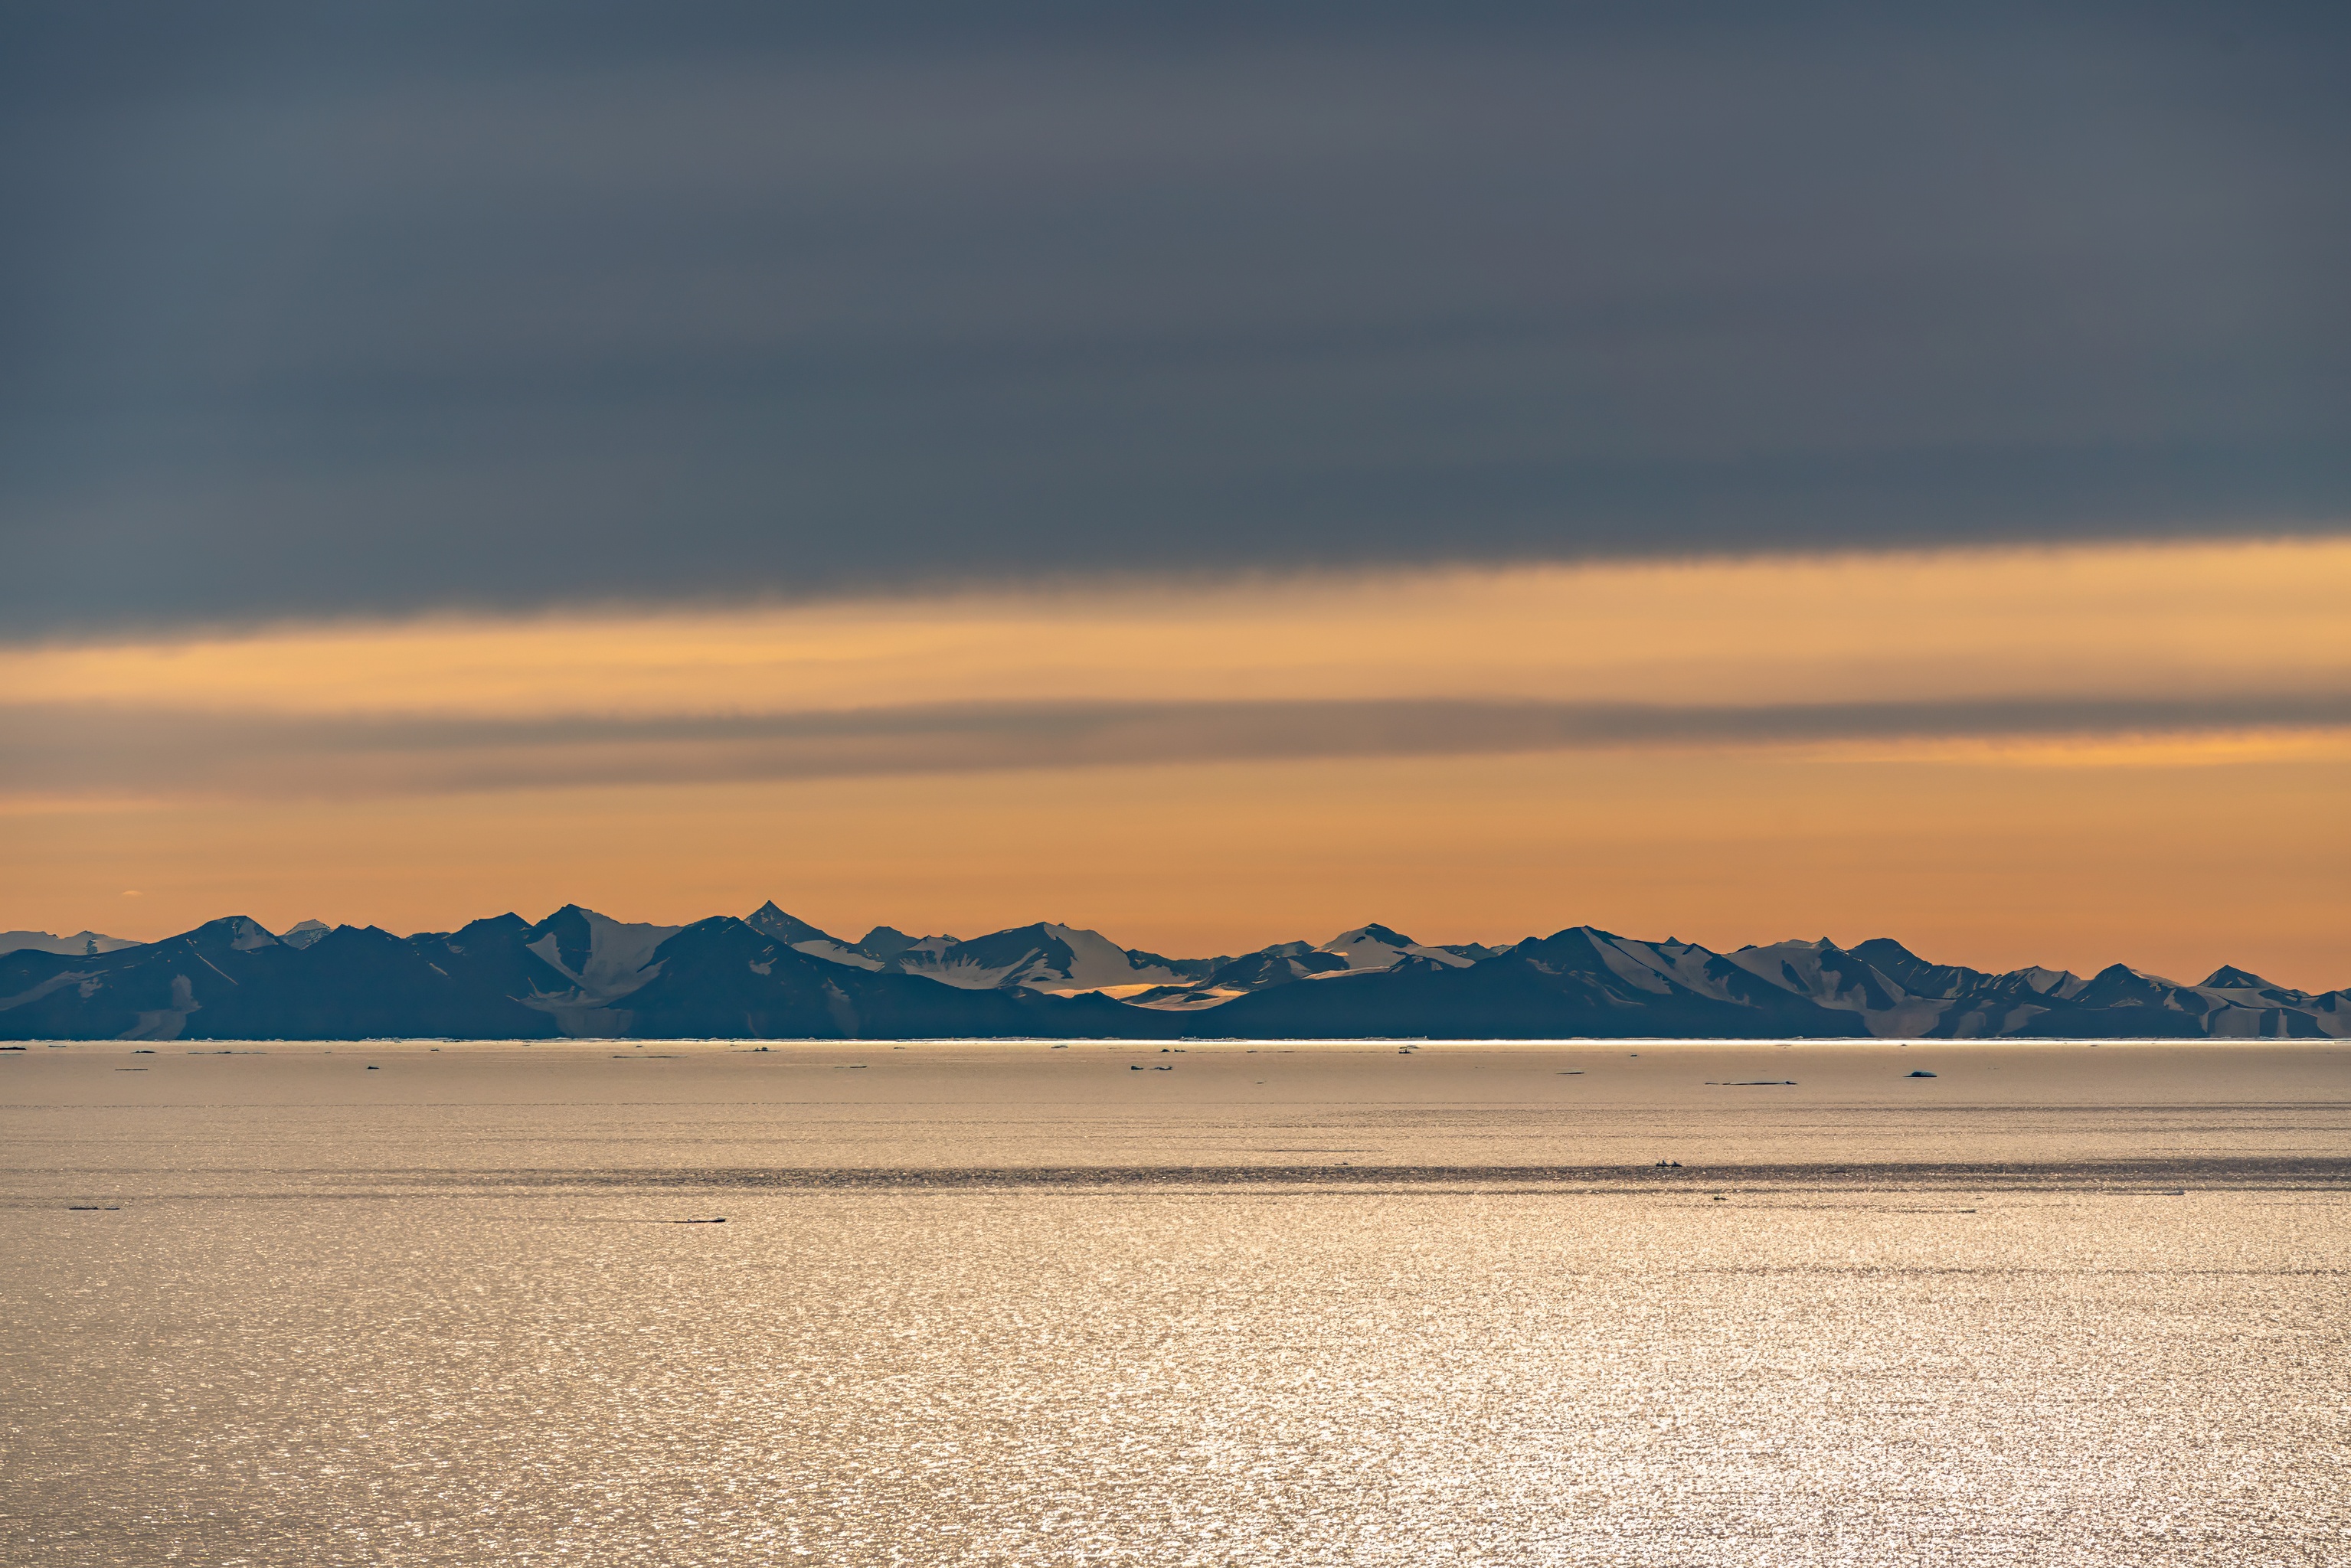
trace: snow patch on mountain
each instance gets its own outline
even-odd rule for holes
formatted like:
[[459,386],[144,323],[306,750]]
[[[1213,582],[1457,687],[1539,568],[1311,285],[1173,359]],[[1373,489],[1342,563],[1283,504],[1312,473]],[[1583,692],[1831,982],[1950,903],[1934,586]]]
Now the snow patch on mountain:
[[1041,929],[1066,948],[1067,957],[1053,953],[1020,974],[1016,983],[1036,989],[1067,993],[1104,988],[1176,983],[1187,977],[1172,967],[1147,962],[1094,931],[1048,924]]
[[756,930],[790,945],[815,940],[838,943],[838,939],[813,925],[783,910],[771,899],[745,917],[745,923]]
[[[1241,1034],[1278,1019],[1285,1030],[1334,1020],[1376,1032],[1392,1000],[1428,1029],[1451,1017],[1525,1028],[1530,995],[1586,1030],[1638,1033],[1643,1018],[1684,1028],[1907,1038],[2351,1038],[2351,992],[2306,993],[2226,964],[2193,986],[2117,963],[2088,977],[2039,966],[1999,973],[1930,962],[1886,937],[1843,949],[1826,938],[1771,943],[1722,954],[1674,939],[1639,941],[1583,925],[1503,947],[1423,945],[1387,926],[1364,925],[1321,945],[1280,942],[1234,959],[1175,959],[1120,946],[1098,932],[1047,922],[967,940],[878,928],[849,945],[768,904],[743,921],[720,915],[687,927],[630,924],[571,905],[532,925],[513,914],[475,922],[454,935],[407,937],[307,920],[278,937],[247,916],[229,915],[155,944],[13,932],[0,975],[0,1033],[12,1038],[168,1038],[207,1028],[316,1029],[314,997],[330,996],[358,1039],[389,1013],[471,1038],[511,1038],[519,1005],[570,1035],[625,1035],[643,1015],[674,1021],[724,975],[806,990],[812,958],[831,966],[815,986],[840,1001],[838,1029],[859,1031],[858,1008],[915,1009],[950,1033],[968,1018],[1019,1033],[1068,1004],[1039,998],[910,997],[900,975],[926,977],[953,991],[1085,993],[1086,1027],[1117,1030],[1112,1001],[1158,1013],[1204,1011],[1249,998],[1232,1018]],[[691,1015],[695,1028],[773,1032],[780,1003],[763,990]],[[288,1012],[261,1012],[285,986]]]
[[565,998],[565,1005],[602,1004],[625,996],[653,978],[660,968],[652,956],[661,943],[683,930],[684,926],[623,923],[573,904],[549,916],[525,947],[577,986],[578,996]]
[[1348,972],[1385,970],[1408,958],[1422,958],[1444,967],[1467,967],[1476,960],[1447,948],[1424,946],[1390,928],[1374,924],[1343,932],[1325,942],[1317,950],[1342,959]]
[[1371,925],[1341,934],[1320,946],[1301,941],[1273,944],[1256,952],[1219,963],[1205,978],[1194,978],[1187,984],[1165,984],[1119,996],[1128,1003],[1161,1010],[1188,1011],[1212,1008],[1253,992],[1307,980],[1331,980],[1412,970],[1463,968],[1508,950],[1474,944],[1439,947],[1420,945],[1385,926]]
[[246,917],[237,917],[233,921],[230,946],[235,951],[249,951],[279,945],[279,938],[255,921]]
[[892,967],[964,989],[1025,988],[1063,994],[1102,989],[1183,983],[1193,977],[1165,963],[1123,949],[1097,932],[1052,923],[1040,923],[966,941],[932,937],[910,945],[895,956]]
[[798,952],[826,961],[873,972],[884,968],[886,960],[864,951],[781,909],[771,899],[745,918],[745,924],[764,935],[777,938]]

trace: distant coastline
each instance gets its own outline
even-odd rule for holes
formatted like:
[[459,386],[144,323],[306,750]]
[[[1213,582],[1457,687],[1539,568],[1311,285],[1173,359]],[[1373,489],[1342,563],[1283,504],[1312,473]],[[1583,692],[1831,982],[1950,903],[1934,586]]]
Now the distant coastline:
[[2306,993],[2228,966],[2187,985],[2116,964],[2088,977],[2035,967],[2000,974],[1928,962],[1894,940],[1785,942],[1719,953],[1687,942],[1635,940],[1583,925],[1505,946],[1422,944],[1385,925],[1363,925],[1320,944],[1290,941],[1237,956],[1176,958],[1121,946],[1096,932],[1042,923],[967,940],[877,928],[850,942],[767,904],[746,917],[716,916],[682,926],[629,924],[571,904],[534,924],[513,913],[413,936],[308,920],[280,935],[236,915],[152,944],[80,934],[5,933],[0,956],[0,1038],[13,1040],[455,1039],[1369,1038],[1609,1039],[2318,1039],[2351,1037],[2351,989]]

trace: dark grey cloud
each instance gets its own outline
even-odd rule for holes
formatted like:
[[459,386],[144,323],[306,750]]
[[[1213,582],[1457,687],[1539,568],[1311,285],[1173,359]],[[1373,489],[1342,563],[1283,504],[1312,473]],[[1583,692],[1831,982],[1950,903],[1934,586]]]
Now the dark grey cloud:
[[819,594],[978,578],[2343,528],[2351,506],[2351,15],[2338,6],[995,6],[107,5],[11,5],[0,41],[0,636],[446,605]]
[[775,715],[549,718],[300,717],[78,705],[0,704],[0,791],[37,795],[90,791],[274,798],[373,796],[588,785],[699,783],[1238,760],[1485,755],[1635,746],[1750,746],[1832,741],[2174,735],[2264,728],[2351,729],[2351,693],[2266,691],[2180,699],[2087,696],[1706,706],[1439,699],[974,704]]

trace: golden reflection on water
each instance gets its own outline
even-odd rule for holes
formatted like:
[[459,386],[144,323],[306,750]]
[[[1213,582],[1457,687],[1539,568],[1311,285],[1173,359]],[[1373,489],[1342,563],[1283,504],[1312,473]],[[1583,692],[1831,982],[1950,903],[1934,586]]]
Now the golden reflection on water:
[[[697,1176],[695,1122],[741,1106],[640,1106],[664,1142],[603,1182],[529,1169],[446,1103],[445,1144],[398,1143],[400,1167],[442,1185],[403,1188],[366,1133],[377,1074],[331,1109],[341,1151],[294,1135],[319,1105],[245,1106],[243,1163],[192,1186],[169,1163],[214,1154],[133,1106],[10,1106],[44,1166],[18,1165],[5,1207],[6,1489],[0,1492],[0,1562],[46,1564],[618,1563],[2320,1563],[2351,1550],[2348,1210],[2338,1179],[2305,1176],[2161,1187],[2051,1164],[1999,1182],[1782,1170],[1640,1190],[1462,1180],[1332,1186],[1120,1184],[768,1188]],[[186,1064],[187,1105],[275,1071],[242,1059]],[[629,1125],[623,1102],[540,1105],[546,1124]],[[61,1194],[110,1163],[102,1207],[75,1210]],[[75,1125],[97,1138],[76,1176]]]
[[2260,1193],[1856,1197],[1782,1190],[1765,1200],[1635,1195],[916,1192],[729,1196],[726,1227],[657,1223],[707,1204],[622,1197],[594,1204],[452,1199],[218,1201],[39,1218],[79,1228],[15,1287],[40,1304],[18,1314],[6,1560],[26,1563],[2317,1563],[2346,1538],[2344,1210],[2332,1197]]

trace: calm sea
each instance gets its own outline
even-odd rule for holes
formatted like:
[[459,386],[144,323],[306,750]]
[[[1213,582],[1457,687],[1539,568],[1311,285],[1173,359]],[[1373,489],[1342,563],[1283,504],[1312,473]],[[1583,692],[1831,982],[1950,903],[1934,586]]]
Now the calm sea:
[[2225,1045],[81,1045],[0,1053],[0,1561],[14,1564],[1418,1564],[2337,1563],[2351,1551],[2351,1041]]

